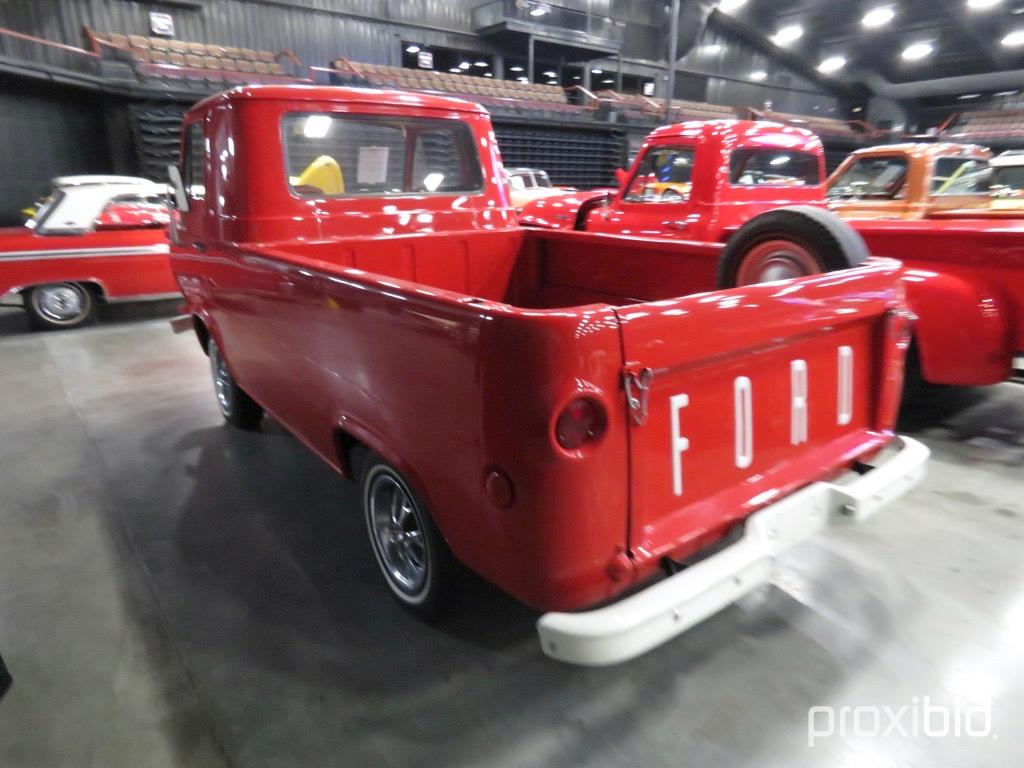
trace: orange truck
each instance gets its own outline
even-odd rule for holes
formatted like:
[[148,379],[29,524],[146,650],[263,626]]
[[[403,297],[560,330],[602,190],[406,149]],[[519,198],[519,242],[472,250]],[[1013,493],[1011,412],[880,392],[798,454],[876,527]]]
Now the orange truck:
[[992,190],[993,178],[992,153],[986,148],[974,144],[938,143],[908,143],[875,146],[852,152],[827,181],[827,195],[830,208],[844,219],[888,219],[909,220],[963,218],[1013,218],[1022,216],[1020,211],[997,205]]

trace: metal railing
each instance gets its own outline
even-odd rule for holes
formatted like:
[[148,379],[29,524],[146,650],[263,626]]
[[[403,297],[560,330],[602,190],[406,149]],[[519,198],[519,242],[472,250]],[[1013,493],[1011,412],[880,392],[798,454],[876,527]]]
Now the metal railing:
[[0,58],[38,66],[50,70],[61,70],[94,77],[99,74],[98,55],[83,49],[54,42],[8,29],[0,28]]

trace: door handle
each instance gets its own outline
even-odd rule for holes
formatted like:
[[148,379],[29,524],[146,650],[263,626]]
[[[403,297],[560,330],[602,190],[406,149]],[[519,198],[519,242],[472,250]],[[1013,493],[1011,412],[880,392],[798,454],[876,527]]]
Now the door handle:
[[685,220],[675,220],[671,221],[666,221],[662,223],[666,228],[681,231],[685,230],[689,226],[690,222]]
[[205,252],[206,248],[205,244],[201,242],[196,241],[192,243],[194,249],[200,252]]

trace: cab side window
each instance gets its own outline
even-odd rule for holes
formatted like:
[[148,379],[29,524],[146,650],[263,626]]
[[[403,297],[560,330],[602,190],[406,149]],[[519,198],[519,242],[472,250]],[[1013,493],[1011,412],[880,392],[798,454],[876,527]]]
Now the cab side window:
[[627,187],[624,199],[629,202],[677,203],[688,199],[691,191],[694,160],[694,149],[689,147],[673,146],[660,146],[651,148],[644,157],[634,176]]
[[980,194],[988,192],[991,182],[992,170],[987,161],[983,159],[952,157],[943,157],[936,160],[931,187],[931,195],[959,195]]
[[187,196],[191,199],[198,200],[205,200],[205,182],[204,178],[205,164],[205,139],[201,124],[195,123],[189,125],[186,135],[185,154],[183,160],[184,185]]

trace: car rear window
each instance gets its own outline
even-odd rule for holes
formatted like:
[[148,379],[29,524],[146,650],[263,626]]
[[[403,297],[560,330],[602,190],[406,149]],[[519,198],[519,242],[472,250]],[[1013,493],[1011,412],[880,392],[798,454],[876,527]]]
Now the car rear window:
[[467,125],[456,121],[398,117],[379,117],[326,113],[286,114],[282,124],[288,184],[294,194],[306,197],[338,197],[443,194],[456,194],[481,191],[483,184],[481,169],[472,134]]
[[798,151],[750,148],[734,150],[730,159],[730,183],[739,186],[755,186],[766,185],[793,186],[816,185],[822,182],[818,157],[812,153]]

